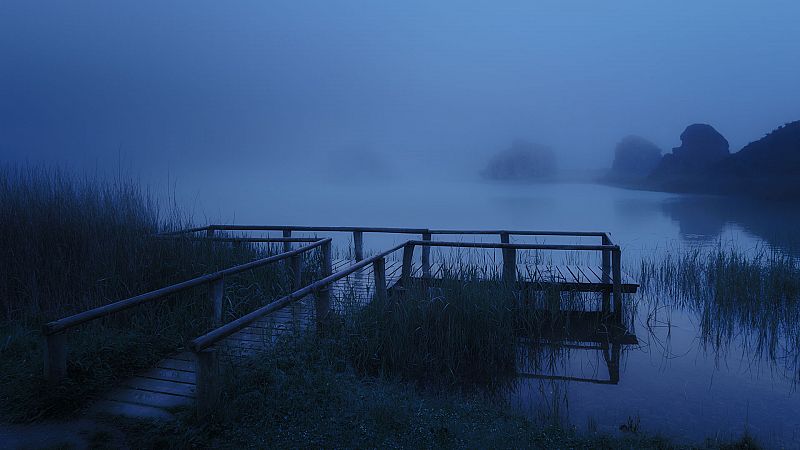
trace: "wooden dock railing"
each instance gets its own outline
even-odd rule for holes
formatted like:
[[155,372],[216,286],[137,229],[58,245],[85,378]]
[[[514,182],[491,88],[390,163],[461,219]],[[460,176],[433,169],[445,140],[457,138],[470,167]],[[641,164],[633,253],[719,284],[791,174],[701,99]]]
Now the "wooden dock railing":
[[[613,287],[615,314],[619,314],[622,306],[621,275],[621,251],[619,246],[610,244],[606,233],[588,235],[602,237],[604,244],[592,245],[576,245],[454,242],[423,240],[410,240],[355,263],[335,273],[331,273],[331,258],[328,252],[323,259],[323,278],[297,290],[277,300],[197,338],[190,342],[189,347],[197,356],[197,410],[203,414],[212,411],[220,393],[219,369],[214,345],[270,314],[282,309],[310,294],[314,294],[317,329],[323,328],[330,311],[330,285],[372,264],[375,290],[373,295],[384,298],[387,294],[387,285],[385,272],[386,258],[396,251],[403,250],[401,276],[402,284],[407,287],[411,274],[414,249],[418,245],[424,248],[445,247],[499,249],[503,250],[503,272],[502,279],[504,283],[513,283],[517,282],[516,250],[601,251],[604,256],[603,261],[610,260],[613,267]],[[313,227],[315,231],[324,231],[317,228]],[[610,258],[604,257],[608,253]]]
[[[547,230],[543,231],[527,230],[473,230],[388,227],[321,226],[263,225],[235,225],[213,224],[205,227],[199,227],[165,233],[162,235],[169,236],[205,232],[207,237],[213,237],[217,231],[281,231],[284,238],[291,238],[293,232],[319,232],[352,233],[353,239],[353,252],[355,260],[359,261],[363,259],[363,237],[365,233],[402,234],[413,234],[420,235],[423,241],[432,241],[433,235],[498,235],[502,243],[509,244],[511,236],[574,237],[600,237],[603,245],[614,245],[608,232],[596,231],[557,231]],[[428,273],[430,266],[430,246],[424,246],[422,250],[421,261],[424,273]],[[611,251],[603,252],[603,268],[610,266]],[[284,251],[289,250],[288,244],[284,244]]]
[[[187,347],[197,355],[197,383],[196,398],[198,410],[202,412],[210,411],[219,397],[218,360],[214,346],[224,339],[242,330],[262,318],[313,294],[317,329],[324,330],[331,310],[331,288],[334,283],[372,264],[374,296],[385,298],[388,294],[386,274],[386,261],[389,256],[402,249],[401,286],[407,287],[411,277],[415,247],[422,247],[421,264],[423,278],[430,277],[430,248],[435,247],[494,249],[503,250],[502,282],[512,284],[518,282],[517,265],[517,250],[598,251],[602,254],[602,282],[612,285],[611,292],[603,291],[603,311],[610,311],[610,293],[614,298],[614,315],[620,316],[622,301],[621,248],[613,243],[608,233],[583,231],[461,230],[411,228],[221,225],[195,228],[162,234],[158,238],[185,238],[216,242],[249,243],[284,243],[283,253],[225,269],[48,323],[43,328],[47,343],[45,359],[45,372],[48,379],[57,381],[66,375],[67,352],[65,338],[65,331],[88,321],[96,319],[200,285],[207,285],[212,308],[212,320],[218,327],[192,340]],[[293,292],[226,324],[222,324],[222,298],[224,277],[286,259],[294,273]],[[352,233],[355,262],[333,273],[332,238],[293,237],[293,232],[305,232]],[[365,233],[386,233],[419,235],[422,239],[412,239],[364,259],[363,237]],[[301,255],[319,247],[322,254],[322,278],[307,285],[301,286]],[[541,236],[594,237],[601,238],[599,244],[540,244],[512,243],[510,236]],[[436,241],[432,237],[447,235],[497,235],[500,243]],[[216,233],[237,231],[281,231],[281,238],[220,235]],[[302,247],[292,250],[291,243],[307,243]],[[203,232],[205,236],[194,236]]]
[[[208,285],[209,300],[212,304],[212,321],[217,325],[221,324],[222,316],[222,300],[225,277],[287,259],[299,259],[303,253],[322,247],[323,253],[330,254],[331,238],[325,239],[313,239],[311,243],[300,248],[207,274],[179,283],[89,310],[45,324],[42,329],[46,342],[44,371],[47,379],[54,382],[66,377],[67,358],[66,331],[87,322],[174,294],[201,285]],[[275,239],[263,238],[257,242],[271,242]],[[291,242],[308,242],[308,239],[300,238]],[[279,241],[286,243],[286,238]],[[295,279],[300,278],[295,273]]]

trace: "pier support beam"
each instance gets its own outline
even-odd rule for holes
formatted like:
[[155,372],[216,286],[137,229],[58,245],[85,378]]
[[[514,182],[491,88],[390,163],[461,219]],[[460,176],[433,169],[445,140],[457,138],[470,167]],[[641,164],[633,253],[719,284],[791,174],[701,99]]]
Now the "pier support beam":
[[403,251],[403,258],[401,274],[401,282],[404,289],[407,289],[410,282],[412,267],[413,260],[414,244],[405,244]]
[[224,281],[221,277],[220,279],[208,283],[208,298],[211,305],[211,318],[212,324],[215,328],[222,325],[223,311]]
[[616,321],[621,322],[622,318],[622,301],[621,278],[621,249],[617,246],[612,252],[613,291],[614,307],[614,316]]
[[[287,239],[292,237],[292,230],[290,229],[283,229],[282,232],[282,236]],[[283,245],[283,252],[287,252],[291,250],[291,242],[284,242]]]
[[[602,250],[602,283],[611,283],[611,252],[607,250]],[[611,315],[611,292],[605,290],[602,294],[602,310],[605,315]],[[611,242],[608,236],[604,234],[602,237],[602,245],[611,245]]]
[[363,232],[359,231],[353,231],[354,253],[355,261],[359,261],[363,260]]
[[373,263],[373,270],[375,290],[375,298],[379,300],[385,300],[387,296],[387,290],[385,274],[385,258],[378,258]]
[[[431,248],[430,246],[422,246],[421,254],[422,274],[424,278],[430,278],[431,276],[430,256]],[[422,241],[431,241],[432,237],[431,233],[422,233]]]

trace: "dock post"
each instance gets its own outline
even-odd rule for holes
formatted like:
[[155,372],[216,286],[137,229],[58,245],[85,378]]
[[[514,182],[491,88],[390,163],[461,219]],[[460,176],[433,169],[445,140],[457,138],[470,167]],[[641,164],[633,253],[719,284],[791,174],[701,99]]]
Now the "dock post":
[[614,308],[615,320],[620,321],[622,320],[622,303],[621,280],[621,249],[617,245],[612,252],[613,288]]
[[373,270],[375,290],[375,298],[381,301],[387,299],[387,290],[385,274],[385,258],[377,258],[373,263]]
[[363,260],[363,231],[353,231],[354,248],[354,252],[355,260],[359,261]]
[[213,412],[219,399],[220,390],[219,379],[219,365],[216,350],[213,348],[209,348],[196,353],[197,361],[197,374],[196,401],[197,411],[200,416],[205,416]]
[[66,367],[67,365],[67,357],[66,336],[65,331],[45,335],[46,342],[44,370],[46,379],[53,384],[57,383],[66,377],[67,373]]
[[[284,229],[283,228],[282,233],[283,238],[287,239],[291,238],[292,234],[292,230],[290,229]],[[289,242],[284,242],[283,245],[283,253],[287,252],[291,250],[291,243]]]
[[[606,284],[610,284],[611,260],[611,252],[608,250],[602,250],[602,283]],[[602,294],[603,297],[602,302],[602,312],[606,315],[611,315],[611,302],[610,300],[611,294],[609,290],[604,290]],[[602,235],[602,245],[611,245],[611,241],[606,233]]]
[[[424,278],[431,278],[430,256],[431,246],[422,246],[421,255],[422,272]],[[431,241],[432,237],[431,233],[422,233],[422,241]]]
[[[315,293],[315,312],[318,333],[323,330],[330,311],[330,285],[324,286]],[[332,264],[332,247],[331,240],[322,245],[322,279],[333,273]]]
[[291,257],[292,286],[293,291],[299,290],[302,286],[302,279],[303,263],[301,254],[298,254]]
[[224,283],[223,277],[208,283],[208,298],[211,304],[212,320],[213,327],[218,327],[222,325],[223,309]]
[[508,232],[501,232],[500,235],[501,243],[505,244],[509,244],[510,242],[510,236]]
[[502,276],[503,282],[508,284],[512,284],[516,282],[516,275],[517,270],[516,259],[516,248],[502,248],[503,258],[503,265]]
[[206,237],[209,238],[213,238],[215,235],[215,229],[211,227],[208,227],[206,230]]
[[401,274],[401,281],[403,289],[407,289],[410,281],[412,269],[413,256],[414,248],[414,244],[408,243],[404,246],[403,254],[403,258]]

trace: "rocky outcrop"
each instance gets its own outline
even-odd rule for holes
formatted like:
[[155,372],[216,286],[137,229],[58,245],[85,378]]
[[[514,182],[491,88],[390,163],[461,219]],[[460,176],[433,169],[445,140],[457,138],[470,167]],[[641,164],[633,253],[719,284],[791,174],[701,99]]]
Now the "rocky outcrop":
[[688,126],[680,136],[682,146],[673,148],[672,153],[665,155],[649,177],[649,184],[657,189],[682,192],[688,192],[700,189],[700,185],[708,180],[704,175],[716,164],[724,160],[730,156],[729,143],[721,134],[710,125],[706,124],[693,124]]
[[630,135],[624,138],[616,145],[614,159],[609,177],[611,180],[622,181],[640,180],[645,178],[650,175],[660,162],[662,157],[662,152],[660,148],[648,140],[639,136]]
[[555,153],[548,147],[531,143],[527,141],[518,139],[513,142],[511,147],[493,156],[482,173],[484,177],[497,180],[508,180],[527,181],[548,179],[554,177],[557,169]]
[[663,157],[661,162],[643,185],[648,188],[665,191],[747,195],[795,200],[800,199],[800,120],[777,128],[758,141],[752,142],[736,153],[730,155],[727,140],[708,125],[692,125],[681,135],[682,145]]

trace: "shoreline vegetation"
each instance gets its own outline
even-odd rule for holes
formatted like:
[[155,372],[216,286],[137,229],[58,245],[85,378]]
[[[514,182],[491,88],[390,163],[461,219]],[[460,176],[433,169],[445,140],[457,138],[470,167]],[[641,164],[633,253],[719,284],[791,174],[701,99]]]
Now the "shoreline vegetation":
[[[514,372],[516,333],[536,334],[537,318],[515,314],[519,305],[501,291],[474,289],[454,278],[439,297],[430,299],[426,290],[417,292],[418,301],[397,304],[376,302],[365,308],[349,308],[326,336],[288,336],[264,355],[228,373],[224,391],[226,408],[210,418],[198,418],[191,409],[176,410],[177,421],[161,423],[106,418],[136,448],[277,446],[398,447],[669,448],[759,448],[747,434],[735,442],[706,441],[687,446],[641,431],[619,435],[578,431],[568,423],[540,423],[512,412],[493,392]],[[204,292],[192,292],[138,308],[83,326],[69,334],[70,361],[67,381],[53,388],[42,380],[42,343],[39,328],[44,322],[170,284],[206,272],[281,251],[277,247],[245,245],[235,247],[182,239],[152,239],[155,233],[190,226],[190,221],[173,205],[162,207],[134,181],[85,179],[47,168],[7,168],[0,170],[0,357],[0,423],[38,423],[54,419],[74,419],[81,415],[93,397],[211,328]],[[797,310],[797,266],[780,259],[765,259],[756,264],[750,258],[730,255],[711,260],[689,255],[672,261],[643,263],[642,274],[648,285],[669,286],[692,293],[705,289],[706,305],[753,329],[785,326],[781,314]],[[229,321],[292,289],[292,279],[279,267],[226,279],[225,297]],[[763,320],[764,308],[744,306],[764,296],[781,296],[782,308]],[[739,298],[725,288],[729,276],[743,276],[749,290]],[[706,278],[685,279],[692,269],[706,274]],[[91,438],[101,448],[107,435]],[[448,296],[462,301],[446,302]]]

